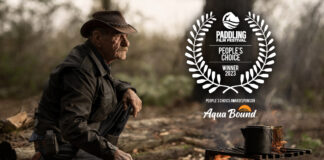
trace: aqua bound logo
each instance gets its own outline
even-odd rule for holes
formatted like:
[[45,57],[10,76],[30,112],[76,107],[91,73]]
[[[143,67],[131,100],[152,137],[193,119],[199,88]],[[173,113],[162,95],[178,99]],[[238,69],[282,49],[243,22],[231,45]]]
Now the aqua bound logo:
[[226,112],[214,112],[212,108],[211,108],[204,112],[204,116],[203,117],[204,119],[207,118],[216,120],[218,118],[231,118],[229,119],[238,118],[255,118],[257,112],[256,108],[253,112],[251,109],[252,108],[247,105],[241,105],[237,110],[235,109],[230,109]]

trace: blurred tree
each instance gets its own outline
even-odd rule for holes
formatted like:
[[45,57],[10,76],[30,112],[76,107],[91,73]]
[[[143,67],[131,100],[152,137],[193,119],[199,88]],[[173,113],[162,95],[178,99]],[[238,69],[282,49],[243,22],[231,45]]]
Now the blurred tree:
[[280,71],[281,80],[273,85],[280,86],[280,91],[286,99],[293,103],[303,106],[321,108],[323,107],[324,87],[324,51],[323,47],[324,35],[324,26],[321,20],[323,19],[323,1],[319,0],[316,3],[308,4],[306,13],[300,17],[301,25],[295,29],[293,38],[283,41],[279,44],[281,55],[280,59],[282,59],[286,62],[280,64]]
[[[28,97],[39,93],[44,85],[51,70],[67,55],[71,48],[83,41],[80,35],[79,30],[82,23],[80,11],[69,3],[58,4],[53,1],[48,0],[27,0],[23,1],[19,1],[18,6],[10,6],[6,3],[0,0],[0,94],[0,98],[15,97]],[[138,91],[145,104],[151,104],[160,105],[172,103],[176,99],[181,99],[191,93],[192,81],[190,77],[183,76],[177,69],[182,67],[175,67],[171,64],[177,64],[177,59],[174,55],[180,55],[179,39],[167,37],[156,34],[152,34],[148,36],[141,32],[141,24],[133,24],[140,32],[129,36],[131,43],[130,50],[127,61],[114,63],[113,68],[114,75],[124,80],[132,82]],[[54,26],[55,20],[58,18],[57,13],[62,10],[71,17],[67,19],[65,23],[56,28]],[[97,10],[102,10],[103,6],[107,6],[107,2],[96,0],[93,5],[93,12]],[[129,6],[125,4],[121,9],[117,4],[113,4],[109,1],[109,8],[117,9],[123,12],[127,11]]]
[[102,0],[102,8],[105,10],[110,10],[111,6],[111,0]]
[[118,2],[115,2],[111,0],[93,0],[95,1],[91,1],[93,2],[92,9],[90,16],[96,11],[105,10],[121,10],[117,7],[119,7]]
[[[317,111],[323,109],[324,85],[324,50],[322,46],[324,40],[323,7],[324,9],[323,0],[315,0],[311,2],[304,0],[296,2],[290,2],[278,0],[269,1],[265,0],[256,2],[255,8],[264,14],[271,22],[270,29],[278,34],[278,38],[275,38],[276,42],[276,50],[277,54],[276,59],[276,63],[274,66],[272,75],[265,85],[266,86],[263,91],[264,95],[272,92],[273,96],[269,96],[271,101],[270,105],[275,107],[286,108],[290,106],[299,107],[303,107],[309,111]],[[286,9],[287,5],[290,8]],[[300,12],[293,12],[296,10]]]
[[[79,26],[79,10],[69,3],[62,3],[58,4],[51,0],[20,0],[16,6],[12,6],[3,1],[0,1],[0,70],[0,98],[11,97],[27,97],[37,93],[40,91],[51,69],[56,65],[58,60],[62,58],[64,54],[68,53],[67,47],[71,48],[71,43],[75,42],[75,33],[79,34],[79,31],[75,32],[75,27]],[[60,9],[66,10],[67,12],[72,17],[66,21],[67,28],[54,28],[54,21],[53,20]],[[67,42],[63,44],[60,42]],[[64,34],[59,33],[64,32]]]

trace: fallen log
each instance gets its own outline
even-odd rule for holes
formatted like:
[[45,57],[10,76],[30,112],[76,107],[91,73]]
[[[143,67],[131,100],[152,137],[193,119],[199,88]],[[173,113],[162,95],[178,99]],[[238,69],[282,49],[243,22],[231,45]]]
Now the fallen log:
[[202,130],[191,128],[187,128],[183,129],[185,130],[187,136],[194,137],[203,137],[206,133],[204,132],[207,132]]
[[21,112],[4,120],[1,120],[1,132],[11,132],[11,131],[19,129],[28,127],[31,123],[32,125],[33,120],[32,118],[28,116],[26,112],[24,111],[25,112]]
[[185,143],[190,144],[196,147],[205,148],[215,148],[213,147],[217,146],[214,142],[214,140],[212,139],[201,139],[189,137],[184,137],[182,138]]

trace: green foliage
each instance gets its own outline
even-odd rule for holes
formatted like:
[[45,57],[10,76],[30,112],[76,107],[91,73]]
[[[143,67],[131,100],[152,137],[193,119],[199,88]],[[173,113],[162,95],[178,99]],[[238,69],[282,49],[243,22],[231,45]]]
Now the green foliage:
[[158,78],[153,75],[147,77],[143,76],[130,76],[126,74],[120,73],[115,76],[120,79],[131,82],[133,86],[137,89],[139,95],[143,101],[143,105],[167,105],[171,103],[177,99],[186,97],[190,95],[192,90],[192,80],[190,77],[181,75],[166,75],[162,78]]
[[323,146],[323,142],[319,139],[313,138],[305,134],[303,134],[301,138],[301,140],[299,144],[298,143],[298,148],[308,148],[313,150],[319,147]]
[[314,153],[315,154],[319,154],[324,146],[323,142],[318,138],[314,138],[310,136],[307,134],[302,134],[295,132],[291,130],[288,130],[285,135],[285,137],[284,139],[293,144],[297,144],[296,147],[296,148],[307,149],[312,149]]

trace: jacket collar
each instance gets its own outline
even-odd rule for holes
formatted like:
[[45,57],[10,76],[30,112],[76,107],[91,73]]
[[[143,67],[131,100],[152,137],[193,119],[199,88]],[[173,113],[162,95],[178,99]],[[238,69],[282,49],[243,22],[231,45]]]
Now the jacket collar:
[[106,64],[103,57],[98,51],[92,43],[88,40],[85,43],[85,45],[90,49],[90,53],[89,54],[91,58],[94,62],[99,71],[100,75],[101,76],[105,76],[106,74],[110,75],[110,69],[109,65]]

